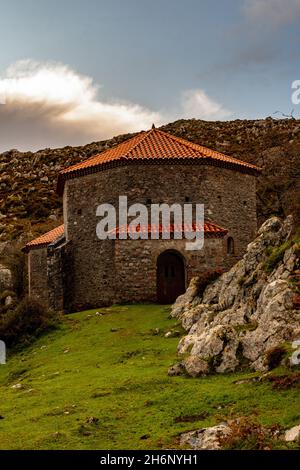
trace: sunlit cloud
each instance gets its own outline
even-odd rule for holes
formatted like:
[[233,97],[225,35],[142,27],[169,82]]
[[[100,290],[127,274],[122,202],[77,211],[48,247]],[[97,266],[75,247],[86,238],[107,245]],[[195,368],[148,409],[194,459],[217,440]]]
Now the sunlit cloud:
[[81,145],[93,141],[110,138],[119,134],[138,131],[150,128],[153,122],[158,126],[175,119],[183,118],[220,119],[227,116],[228,112],[219,104],[207,96],[203,90],[190,90],[183,93],[181,102],[173,112],[153,111],[136,103],[132,103],[116,99],[107,100],[101,99],[101,87],[95,84],[91,77],[80,75],[68,66],[63,64],[50,62],[41,63],[31,60],[23,60],[11,65],[0,78],[0,96],[5,104],[0,105],[0,151],[16,148],[20,150],[35,150],[46,147],[59,147],[67,145]]
[[182,96],[182,117],[193,117],[199,119],[222,119],[230,116],[231,112],[226,109],[219,103],[209,97],[204,90],[198,89],[194,89],[185,91]]

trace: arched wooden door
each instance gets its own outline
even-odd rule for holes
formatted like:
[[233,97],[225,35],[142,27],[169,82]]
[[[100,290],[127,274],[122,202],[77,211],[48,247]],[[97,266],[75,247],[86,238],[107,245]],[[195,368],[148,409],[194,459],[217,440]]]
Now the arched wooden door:
[[160,254],[157,261],[157,299],[160,304],[169,304],[174,302],[178,296],[185,292],[185,271],[184,262],[182,256],[173,251],[167,251]]

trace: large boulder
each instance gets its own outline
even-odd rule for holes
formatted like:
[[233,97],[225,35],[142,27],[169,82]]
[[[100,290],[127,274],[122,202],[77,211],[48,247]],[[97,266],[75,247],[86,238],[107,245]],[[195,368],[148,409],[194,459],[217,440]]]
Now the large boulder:
[[204,428],[197,430],[188,432],[181,435],[180,440],[180,445],[183,447],[187,447],[194,450],[221,450],[221,441],[225,438],[231,436],[232,431],[228,424],[225,422],[212,427]]
[[[297,288],[292,278],[299,268],[299,245],[293,241],[292,234],[293,224],[290,216],[284,222],[273,216],[262,225],[255,240],[248,245],[245,255],[238,263],[206,288],[201,297],[197,290],[197,279],[194,279],[187,292],[178,299],[172,308],[172,315],[180,320],[188,333],[179,343],[178,352],[184,356],[182,363],[189,375],[194,376],[217,372],[233,371],[245,364],[256,370],[265,371],[271,367],[270,360],[274,348],[285,347],[291,342],[300,338],[300,310],[295,307],[294,300]],[[275,248],[280,255],[272,265],[268,261]]]
[[10,269],[7,267],[1,264],[0,265],[0,293],[4,291],[5,291],[13,290],[13,283],[14,285],[13,279],[13,275]]
[[245,442],[248,440],[251,444],[251,448],[257,450],[270,450],[270,441],[296,441],[299,435],[299,426],[296,426],[282,435],[281,435],[279,426],[266,427],[248,419],[250,418],[242,416],[218,424],[214,426],[191,431],[181,434],[180,439],[180,445],[185,448],[196,450],[220,450],[229,446],[235,448],[235,444],[237,444],[241,441]]

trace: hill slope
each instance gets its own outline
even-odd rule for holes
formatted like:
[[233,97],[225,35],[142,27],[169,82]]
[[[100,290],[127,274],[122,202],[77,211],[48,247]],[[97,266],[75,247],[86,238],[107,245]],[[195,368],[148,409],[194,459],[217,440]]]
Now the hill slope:
[[60,330],[41,338],[30,347],[10,357],[6,366],[0,366],[0,449],[153,449],[178,447],[178,435],[185,431],[214,424],[225,418],[245,415],[256,419],[264,425],[280,424],[285,428],[298,424],[300,413],[299,388],[295,387],[284,391],[274,390],[268,382],[246,381],[258,373],[243,372],[192,380],[186,377],[168,377],[167,369],[175,360],[178,337],[165,338],[165,332],[179,328],[173,319],[169,319],[169,308],[153,305],[138,305],[133,306],[117,306],[99,311],[104,315],[96,315],[96,311],[84,312],[66,317]]
[[[261,166],[264,170],[258,180],[258,189],[257,196],[259,225],[271,215],[287,216],[290,212],[300,213],[300,121],[292,119],[275,120],[269,118],[255,121],[240,120],[224,122],[212,122],[196,120],[180,120],[162,127],[162,129],[187,139]],[[60,149],[46,149],[33,153],[23,153],[13,150],[0,154],[0,241],[16,239],[23,235],[23,239],[38,234],[59,224],[62,216],[61,200],[55,193],[58,172],[69,165],[74,164],[123,141],[132,136],[127,134],[105,141],[92,143],[81,147],[67,147]]]

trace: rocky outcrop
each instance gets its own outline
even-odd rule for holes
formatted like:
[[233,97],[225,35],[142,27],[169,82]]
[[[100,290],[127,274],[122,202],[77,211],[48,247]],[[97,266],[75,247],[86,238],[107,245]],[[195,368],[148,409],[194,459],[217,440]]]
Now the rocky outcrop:
[[180,445],[185,448],[196,450],[209,450],[234,449],[240,449],[240,443],[243,442],[244,444],[248,441],[252,450],[272,450],[270,446],[272,442],[286,441],[291,442],[296,441],[297,427],[293,428],[282,435],[280,427],[276,426],[266,427],[254,421],[249,420],[249,417],[242,416],[237,418],[222,422],[214,426],[191,431],[181,434],[180,439]]
[[224,422],[214,426],[206,428],[202,428],[198,430],[188,432],[181,435],[180,442],[181,447],[187,447],[194,450],[221,450],[221,444],[223,438],[231,436],[232,431],[228,424]]
[[262,225],[255,240],[249,244],[245,255],[233,268],[207,287],[200,298],[197,293],[197,279],[193,280],[186,293],[178,298],[172,310],[172,315],[180,319],[188,334],[180,340],[178,351],[184,358],[180,364],[191,377],[215,372],[219,373],[233,371],[245,364],[258,371],[266,371],[277,365],[283,359],[285,350],[291,342],[300,338],[300,310],[295,307],[294,300],[298,287],[293,278],[299,269],[299,256],[300,250],[299,241],[292,238],[293,223],[290,216],[284,222],[273,216]]
[[293,427],[285,432],[284,438],[286,442],[294,442],[299,440],[300,438],[300,425],[297,425]]

